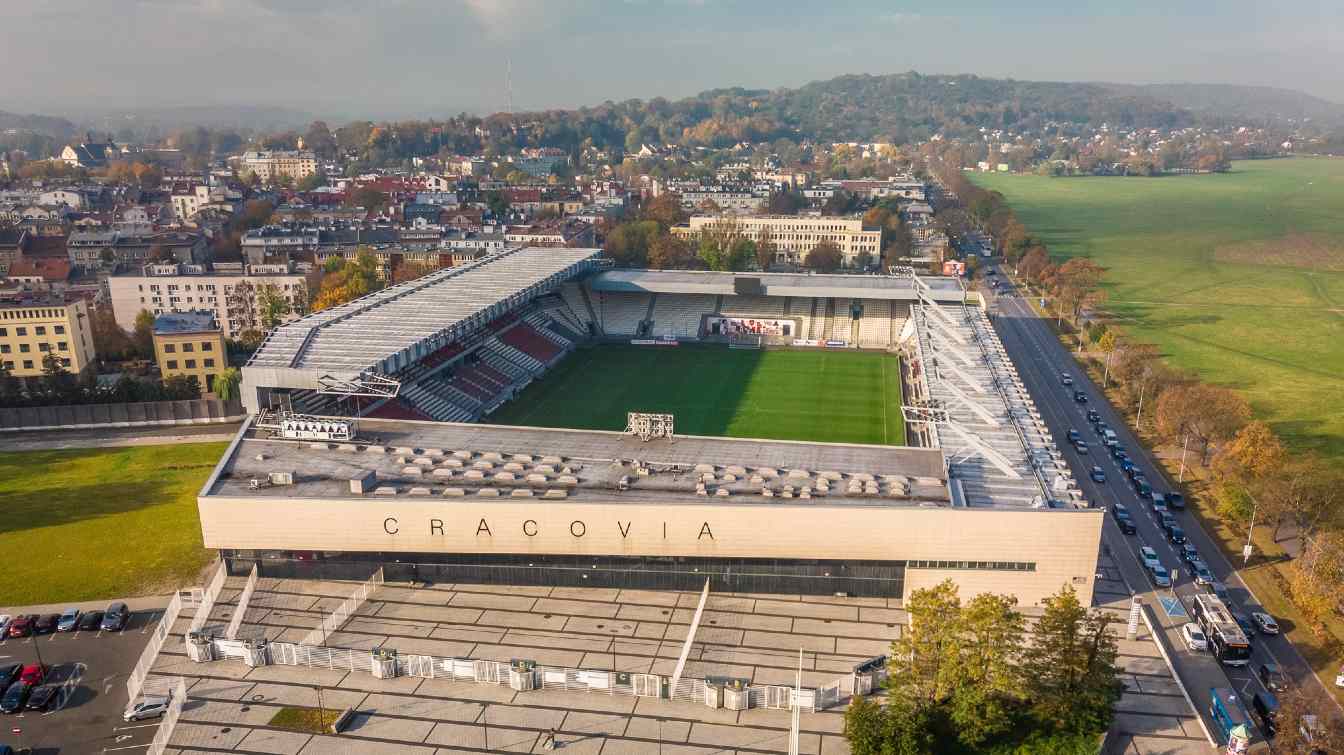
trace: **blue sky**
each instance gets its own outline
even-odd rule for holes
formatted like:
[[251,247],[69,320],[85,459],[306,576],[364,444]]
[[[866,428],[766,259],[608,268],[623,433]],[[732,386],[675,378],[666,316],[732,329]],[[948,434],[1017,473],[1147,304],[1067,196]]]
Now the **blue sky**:
[[511,61],[514,109],[563,107],[638,97],[682,97],[710,88],[792,86],[845,73],[963,73],[1023,79],[1158,82],[1244,83],[1294,88],[1344,103],[1344,3],[1306,0],[1197,2],[1133,0],[1096,5],[1056,0],[910,2],[759,0],[3,0],[0,4],[0,41],[7,69],[0,88],[0,110],[59,112],[77,109],[247,104],[287,105],[321,114],[377,117],[496,111],[503,108],[506,61]]

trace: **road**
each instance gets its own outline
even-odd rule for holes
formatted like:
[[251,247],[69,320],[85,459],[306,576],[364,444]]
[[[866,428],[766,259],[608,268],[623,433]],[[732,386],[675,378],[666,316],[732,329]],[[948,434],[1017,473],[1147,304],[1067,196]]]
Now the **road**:
[[[1298,652],[1284,636],[1252,636],[1252,662],[1240,668],[1221,665],[1209,653],[1188,651],[1178,633],[1187,620],[1194,595],[1205,592],[1193,582],[1189,570],[1165,536],[1148,502],[1136,496],[1119,466],[1103,446],[1085,417],[1088,408],[1097,410],[1159,493],[1176,489],[1130,429],[1049,328],[1010,287],[995,299],[994,326],[1074,473],[1087,499],[1097,506],[1109,507],[1122,502],[1129,510],[1138,530],[1135,536],[1125,536],[1108,515],[1103,531],[1103,544],[1111,550],[1126,582],[1153,610],[1177,673],[1210,731],[1218,732],[1207,714],[1211,687],[1232,686],[1241,692],[1248,711],[1250,695],[1263,689],[1254,671],[1264,662],[1278,663],[1294,684],[1320,687],[1320,682]],[[1237,574],[1229,561],[1190,512],[1172,512],[1215,576],[1229,587],[1232,610],[1247,613],[1263,610]],[[1156,549],[1164,566],[1180,571],[1174,589],[1156,590],[1142,566],[1137,550],[1144,544]],[[1077,429],[1092,448],[1090,454],[1081,454],[1065,440],[1070,429]],[[1087,474],[1094,464],[1103,468],[1107,482],[1098,485]],[[1073,389],[1084,391],[1090,399],[1086,405],[1074,401]],[[1073,388],[1062,386],[1061,373],[1068,372],[1075,380]]]

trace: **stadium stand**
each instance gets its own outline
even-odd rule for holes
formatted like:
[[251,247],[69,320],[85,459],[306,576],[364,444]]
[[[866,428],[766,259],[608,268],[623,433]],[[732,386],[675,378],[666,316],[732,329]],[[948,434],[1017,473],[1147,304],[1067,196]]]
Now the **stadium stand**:
[[432,418],[398,398],[394,398],[365,413],[365,416],[382,419],[392,419],[426,421]]
[[476,416],[473,411],[455,401],[453,395],[446,390],[446,384],[433,378],[421,382],[402,386],[400,398],[408,402],[418,411],[437,421],[455,421],[462,422],[474,420]]
[[809,297],[791,297],[786,304],[786,317],[792,318],[798,321],[797,338],[809,338],[812,322],[812,314],[816,299]]
[[583,339],[589,333],[587,324],[577,316],[564,299],[558,296],[549,295],[540,299],[538,303],[538,310],[533,315],[546,318],[547,322],[539,322],[534,319],[529,319],[534,325],[547,328],[565,337],[571,344]]
[[910,315],[910,304],[902,302],[892,302],[890,305],[891,328],[890,333],[890,345],[900,344],[901,334]]
[[560,295],[563,301],[568,307],[570,312],[582,327],[580,333],[589,333],[589,328],[595,319],[594,314],[588,303],[588,299],[586,294],[577,283],[565,283],[560,288]]
[[785,314],[783,297],[746,296],[725,296],[720,310],[721,314],[728,316],[763,318],[782,318]]
[[545,337],[529,324],[524,322],[503,332],[499,338],[507,345],[531,357],[546,366],[551,366],[566,354],[565,350]]
[[858,346],[868,348],[888,348],[891,344],[891,330],[890,307],[888,300],[874,299],[866,299],[862,301],[863,311],[862,317],[859,322],[859,331]]
[[818,340],[824,338],[825,331],[829,324],[828,308],[830,305],[830,298],[813,298],[813,309],[810,327],[807,332],[807,338],[813,340]]
[[713,313],[716,296],[689,294],[685,295],[661,294],[657,298],[653,312],[653,333],[658,336],[669,334],[679,338],[699,338],[703,316]]
[[852,341],[852,321],[851,300],[847,298],[835,298],[834,303],[834,315],[831,335],[827,338],[848,342]]
[[638,334],[648,308],[650,300],[648,294],[633,294],[600,292],[597,298],[597,303],[602,330],[609,335],[633,336]]

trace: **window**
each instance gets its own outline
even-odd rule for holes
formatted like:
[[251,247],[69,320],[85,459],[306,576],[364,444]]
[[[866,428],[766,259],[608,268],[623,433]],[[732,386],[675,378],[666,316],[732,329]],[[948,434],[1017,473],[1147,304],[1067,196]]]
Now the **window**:
[[194,345],[191,343],[182,343],[182,352],[194,352]]
[[213,368],[215,365],[215,360],[212,358],[205,358],[204,361],[204,368]]
[[20,352],[23,353],[28,353],[31,349],[29,344],[23,343],[24,344],[19,344]]
[[33,360],[23,360],[23,369],[28,370],[33,369]]
[[165,343],[163,346],[163,351],[166,353],[175,353],[175,344],[169,343]]
[[4,363],[5,368],[10,370],[14,369],[14,362],[11,360],[5,360]]
[[209,342],[201,342],[201,351],[208,352],[212,351],[212,344]]
[[46,334],[46,330],[45,326],[35,326],[34,331],[35,335],[41,336]]
[[27,336],[27,329],[24,327],[16,327],[16,336]]
[[67,368],[71,367],[71,360],[68,358],[62,358],[61,361],[62,366]]
[[57,348],[62,351],[69,351],[68,342],[61,341],[57,343]]
[[177,370],[177,364],[176,360],[167,360],[166,365],[167,369],[172,370]]
[[38,344],[39,350],[41,352],[49,352],[51,349],[50,344],[44,342]]
[[8,333],[6,328],[0,328],[0,337],[5,337],[9,334]]
[[192,359],[185,360],[184,365],[186,369],[196,369],[196,360]]
[[6,344],[0,344],[0,353],[6,354],[11,353],[11,349],[10,345]]

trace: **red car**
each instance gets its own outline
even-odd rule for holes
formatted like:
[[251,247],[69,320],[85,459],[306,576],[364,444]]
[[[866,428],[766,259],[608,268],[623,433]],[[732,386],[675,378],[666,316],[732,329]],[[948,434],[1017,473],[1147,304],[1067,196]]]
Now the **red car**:
[[32,664],[24,667],[20,675],[19,680],[35,686],[42,684],[46,677],[50,668],[44,664]]
[[15,618],[11,623],[8,630],[8,636],[11,638],[17,638],[26,637],[33,633],[33,625],[37,619],[37,615],[22,615]]

